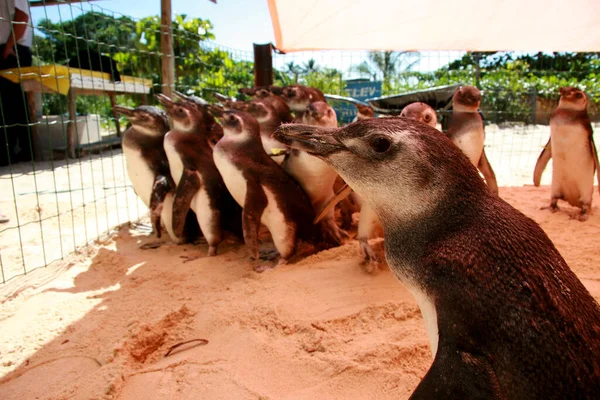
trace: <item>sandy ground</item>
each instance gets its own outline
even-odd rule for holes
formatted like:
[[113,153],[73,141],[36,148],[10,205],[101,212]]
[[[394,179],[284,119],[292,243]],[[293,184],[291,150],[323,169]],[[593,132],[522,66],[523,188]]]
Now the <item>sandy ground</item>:
[[114,227],[129,221],[134,221],[147,214],[147,209],[134,193],[125,171],[124,156],[119,148],[98,154],[90,154],[76,160],[63,160],[51,162],[22,163],[0,168],[0,208],[10,219],[10,223],[0,224],[0,283],[49,264],[66,256],[100,237],[107,236]]
[[[216,258],[206,258],[206,244],[176,246],[168,242],[158,249],[141,250],[140,245],[154,241],[142,225],[121,228],[118,233],[59,262],[0,286],[0,399],[155,399],[174,398],[247,399],[346,398],[407,399],[432,362],[421,314],[414,300],[384,265],[372,275],[364,272],[356,241],[312,256],[297,263],[256,274],[243,246],[230,240],[222,245]],[[600,242],[600,198],[595,190],[593,214],[585,224],[570,218],[577,211],[565,205],[555,215],[539,209],[549,202],[550,167],[545,173],[542,187],[522,186],[531,182],[531,170],[548,132],[534,130],[508,137],[488,128],[489,157],[499,179],[501,197],[539,223],[595,298],[600,300],[600,268],[596,263]],[[508,147],[518,155],[499,158]],[[381,239],[372,242],[380,250]]]

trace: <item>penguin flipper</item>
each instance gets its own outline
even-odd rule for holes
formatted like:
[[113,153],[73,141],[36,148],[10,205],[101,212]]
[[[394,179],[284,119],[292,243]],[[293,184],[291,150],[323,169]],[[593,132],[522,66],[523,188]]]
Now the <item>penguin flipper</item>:
[[592,155],[594,162],[596,171],[598,187],[599,193],[600,191],[600,162],[599,162],[597,150],[592,135],[590,135],[590,146],[592,151]]
[[500,387],[493,369],[487,360],[467,352],[458,351],[454,348],[446,351],[442,348],[438,348],[438,352],[432,365],[411,396],[410,400],[450,399],[491,400],[502,399]]
[[541,177],[552,155],[551,146],[551,139],[549,139],[548,142],[542,151],[536,163],[534,171],[534,186],[539,186],[541,181]]
[[484,150],[483,150],[478,164],[478,168],[483,175],[487,184],[494,194],[498,194],[498,187],[496,177],[494,172],[487,158]]
[[197,171],[185,168],[175,192],[173,203],[173,213],[172,217],[173,231],[177,237],[182,237],[184,233],[184,229],[187,215],[190,208],[191,201],[201,187],[201,183]]
[[337,193],[335,193],[333,197],[326,202],[315,218],[313,222],[316,225],[324,216],[328,214],[330,210],[334,208],[338,203],[344,199],[349,196],[352,190],[346,183]]
[[259,247],[259,232],[261,224],[261,217],[268,204],[268,200],[261,186],[258,182],[249,182],[247,184],[247,190],[242,213],[242,225],[244,241],[250,252],[251,256],[256,260],[258,259]]
[[162,206],[166,196],[171,191],[171,187],[168,178],[162,175],[156,175],[151,194],[150,203],[151,223],[155,230],[157,237],[161,239],[161,218]]

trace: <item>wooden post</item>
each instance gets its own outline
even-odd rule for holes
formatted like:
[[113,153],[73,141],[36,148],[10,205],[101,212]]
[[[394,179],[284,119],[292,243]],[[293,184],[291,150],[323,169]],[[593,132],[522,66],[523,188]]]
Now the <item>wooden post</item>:
[[121,137],[121,132],[119,119],[119,115],[114,109],[116,105],[115,94],[114,92],[107,92],[108,95],[110,100],[112,112],[113,116],[115,120],[116,130],[117,137]]
[[68,108],[69,120],[67,126],[67,156],[70,158],[76,158],[75,148],[76,136],[76,97],[75,90],[72,86],[68,92]]
[[264,86],[268,86],[273,84],[273,76],[272,53],[272,47],[271,42],[267,44],[253,44],[254,54],[254,67],[255,87]]
[[162,93],[170,98],[174,89],[174,57],[173,50],[171,4],[171,0],[161,0],[161,51],[162,55],[161,59],[162,63],[161,69],[162,73]]

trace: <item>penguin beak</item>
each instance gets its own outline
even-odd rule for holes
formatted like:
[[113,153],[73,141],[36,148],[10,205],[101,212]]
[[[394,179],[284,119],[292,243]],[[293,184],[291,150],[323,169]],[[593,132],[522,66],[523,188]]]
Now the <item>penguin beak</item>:
[[192,101],[189,96],[186,95],[180,92],[176,91],[174,91],[173,94],[175,95],[174,97],[182,101],[188,101],[188,102]]
[[174,103],[170,98],[163,94],[156,94],[155,97],[161,105],[162,105],[168,109],[173,107],[174,105]]
[[335,152],[346,150],[346,147],[336,139],[334,133],[338,130],[334,128],[327,128],[298,124],[283,124],[273,134],[273,138],[286,145],[292,148],[304,151],[316,156],[326,157]]
[[113,109],[115,112],[119,114],[129,118],[133,116],[134,115],[134,111],[133,108],[131,108],[120,106],[114,106]]

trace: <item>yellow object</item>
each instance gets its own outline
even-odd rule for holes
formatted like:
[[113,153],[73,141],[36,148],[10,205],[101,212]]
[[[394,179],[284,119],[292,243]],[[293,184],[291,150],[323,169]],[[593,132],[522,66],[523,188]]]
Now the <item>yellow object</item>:
[[[77,74],[84,78],[111,80],[111,74],[95,71],[68,67],[62,65],[52,64],[54,65],[33,66],[29,67],[8,69],[0,71],[0,76],[16,83],[31,79],[39,81],[48,92],[58,93],[63,95],[67,95],[71,84],[71,75]],[[121,82],[126,83],[142,83],[144,86],[151,87],[153,82],[149,79],[140,78],[129,76],[121,76]]]
[[271,155],[277,156],[280,155],[284,154],[288,151],[286,149],[276,148],[272,148],[271,151]]

